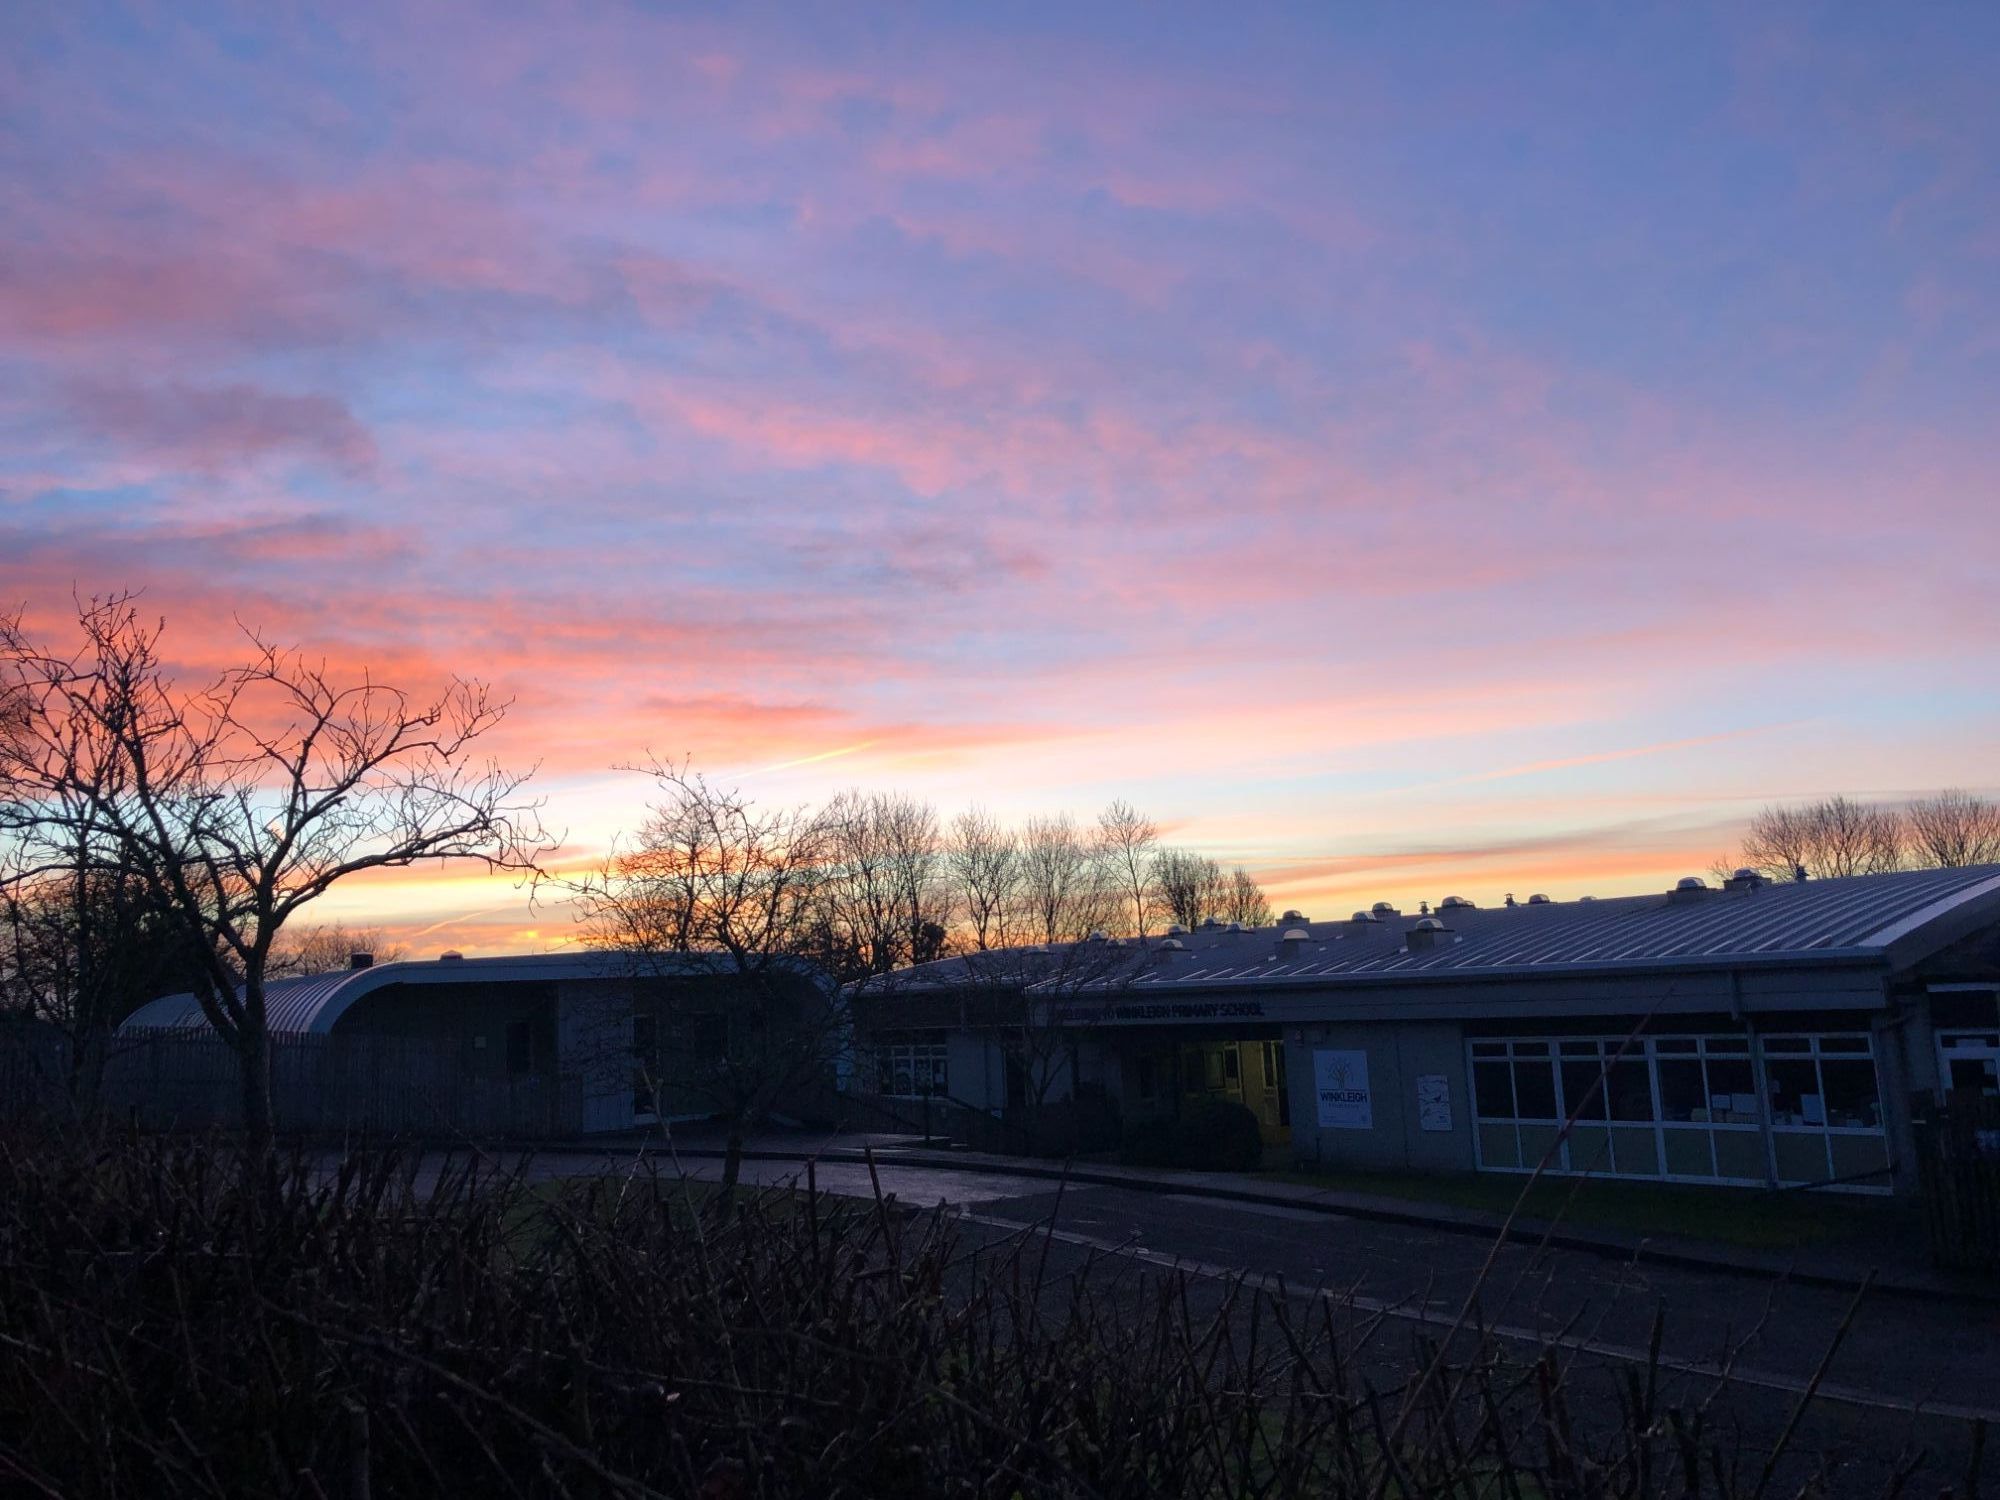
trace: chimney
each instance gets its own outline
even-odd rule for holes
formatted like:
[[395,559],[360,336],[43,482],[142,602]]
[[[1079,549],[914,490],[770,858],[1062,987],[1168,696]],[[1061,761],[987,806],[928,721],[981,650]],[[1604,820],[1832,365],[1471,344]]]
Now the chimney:
[[356,971],[368,969],[373,966],[374,958],[373,953],[357,951],[350,954],[350,970]]

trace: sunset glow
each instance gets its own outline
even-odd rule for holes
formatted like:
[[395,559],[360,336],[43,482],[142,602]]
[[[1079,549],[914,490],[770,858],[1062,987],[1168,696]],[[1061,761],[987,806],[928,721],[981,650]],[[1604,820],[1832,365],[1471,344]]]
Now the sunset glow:
[[[1772,799],[2000,788],[2000,117],[1994,8],[1010,7],[894,10],[598,5],[291,7],[187,4],[13,8],[0,55],[0,599],[53,634],[77,594],[139,588],[188,678],[227,658],[247,626],[396,683],[478,675],[516,700],[494,754],[529,765],[568,866],[584,867],[644,814],[646,757],[674,757],[773,802],[888,787],[1010,818],[1128,799],[1180,841],[1258,872],[1276,904],[1331,917],[1371,901],[1659,891],[1728,851],[1748,814]],[[540,950],[576,940],[567,911],[504,880],[435,867],[340,886],[324,916],[388,929],[424,953]]]

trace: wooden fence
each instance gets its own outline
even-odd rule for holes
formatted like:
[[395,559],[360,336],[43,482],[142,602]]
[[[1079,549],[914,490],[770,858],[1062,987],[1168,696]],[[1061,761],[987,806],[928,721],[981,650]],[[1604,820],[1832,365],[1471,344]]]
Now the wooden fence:
[[[425,1039],[371,1036],[283,1035],[272,1038],[272,1101],[275,1127],[283,1134],[410,1134],[521,1138],[571,1135],[582,1127],[582,1085],[574,1076],[540,1073],[490,1077],[468,1071],[459,1046]],[[164,1033],[141,1038],[120,1037],[107,1064],[102,1098],[106,1113],[157,1129],[234,1128],[243,1118],[237,1057],[225,1041],[211,1035]]]
[[1934,1260],[1943,1268],[2000,1273],[2000,1098],[1954,1094],[1948,1102],[1918,1109],[1916,1116],[1920,1191]]

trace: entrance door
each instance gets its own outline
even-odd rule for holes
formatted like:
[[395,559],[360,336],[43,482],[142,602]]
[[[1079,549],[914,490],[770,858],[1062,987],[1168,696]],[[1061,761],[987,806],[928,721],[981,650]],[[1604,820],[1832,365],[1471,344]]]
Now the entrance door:
[[1260,1055],[1260,1097],[1258,1111],[1268,1139],[1286,1140],[1291,1121],[1285,1067],[1285,1049],[1281,1040],[1265,1040],[1258,1044]]
[[1960,1098],[2000,1095],[2000,1032],[1939,1032],[1938,1039],[1941,1079],[1951,1095]]

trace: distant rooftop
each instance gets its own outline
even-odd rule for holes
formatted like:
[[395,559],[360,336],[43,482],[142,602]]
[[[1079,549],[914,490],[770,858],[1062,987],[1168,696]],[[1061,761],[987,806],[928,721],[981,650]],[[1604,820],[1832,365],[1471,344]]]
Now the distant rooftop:
[[[615,953],[583,951],[566,953],[393,962],[269,982],[265,988],[269,1031],[285,1034],[324,1033],[362,996],[399,984],[507,984],[624,977],[631,972],[628,961]],[[209,1022],[194,995],[184,992],[149,1001],[121,1024],[120,1031],[209,1029]],[[648,958],[648,971],[703,975],[728,972],[728,961],[721,955],[698,953]]]

